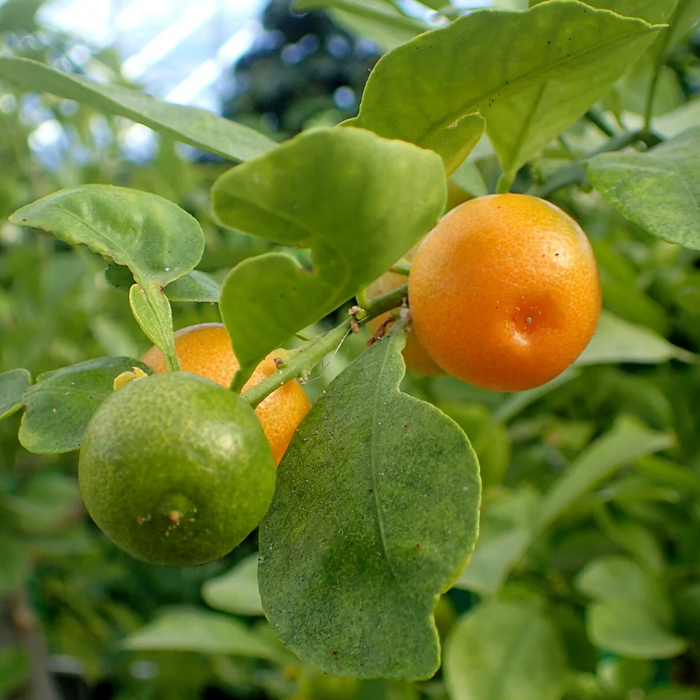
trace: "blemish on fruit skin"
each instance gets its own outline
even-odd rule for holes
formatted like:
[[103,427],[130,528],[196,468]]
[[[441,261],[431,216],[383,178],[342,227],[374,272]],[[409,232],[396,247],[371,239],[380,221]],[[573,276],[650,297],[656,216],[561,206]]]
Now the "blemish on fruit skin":
[[181,515],[180,512],[174,510],[169,513],[168,517],[173,523],[178,524],[180,520]]

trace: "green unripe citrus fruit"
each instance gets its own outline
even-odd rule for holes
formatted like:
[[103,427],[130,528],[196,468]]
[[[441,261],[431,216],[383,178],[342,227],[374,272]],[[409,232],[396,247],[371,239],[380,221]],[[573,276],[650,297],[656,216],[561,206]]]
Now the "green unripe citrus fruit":
[[253,410],[238,395],[204,378],[184,372],[170,372],[136,380],[115,392],[98,409],[88,425],[81,448],[79,466],[79,482],[86,508],[98,527],[118,545],[135,558],[155,564],[184,566],[201,564],[223,556],[241,542],[259,524],[272,499],[276,470],[267,440]]

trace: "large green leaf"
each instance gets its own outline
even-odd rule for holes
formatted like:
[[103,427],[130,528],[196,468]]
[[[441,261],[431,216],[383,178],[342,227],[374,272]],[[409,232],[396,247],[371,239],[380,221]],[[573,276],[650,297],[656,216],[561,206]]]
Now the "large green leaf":
[[449,695],[452,700],[559,700],[563,694],[566,668],[562,642],[551,622],[536,605],[524,602],[494,601],[479,606],[454,627],[446,643],[444,670]]
[[421,35],[384,56],[375,67],[365,89],[359,116],[350,122],[387,137],[399,138],[440,152],[450,173],[465,157],[457,146],[466,140],[461,134],[456,140],[449,135],[460,131],[460,119],[477,111],[486,118],[488,132],[504,171],[510,175],[577,119],[611,87],[650,44],[658,28],[637,19],[624,18],[609,11],[597,10],[576,1],[549,0],[525,12],[475,11],[445,27]]
[[151,371],[139,361],[125,357],[106,357],[81,363],[39,376],[36,383],[24,394],[23,402],[26,406],[19,433],[19,440],[26,450],[36,453],[63,453],[79,448],[87,423],[100,405],[113,391],[113,382],[117,375],[137,367],[145,371]]
[[624,152],[601,154],[588,161],[588,177],[593,185],[607,201],[625,216],[659,238],[695,249],[700,249],[700,127],[696,127],[644,153]]
[[594,644],[613,653],[632,658],[649,659],[659,659],[675,657],[683,653],[687,647],[685,640],[668,631],[665,627],[654,615],[647,606],[637,601],[624,598],[611,598],[589,605],[587,616],[587,625],[589,637]]
[[228,572],[222,576],[207,581],[202,588],[202,597],[207,604],[214,608],[238,615],[255,616],[264,614],[259,594],[257,573],[258,565],[258,553],[244,559]]
[[598,364],[621,363],[655,364],[667,362],[672,359],[688,361],[697,361],[697,356],[670,343],[646,327],[630,323],[608,312],[603,311],[595,334],[588,346],[576,361],[577,366]]
[[282,344],[297,332],[324,317],[378,277],[437,223],[446,202],[446,183],[441,161],[435,154],[409,144],[382,139],[361,129],[331,129],[308,131],[262,157],[231,169],[217,181],[212,192],[214,210],[221,223],[281,244],[312,248],[313,272],[301,269],[291,256],[274,252],[245,260],[233,269],[224,282],[220,305],[222,316],[232,338],[234,350],[244,372],[250,372],[265,355]]
[[480,487],[476,457],[464,433],[438,409],[398,391],[404,369],[401,351],[404,341],[400,328],[371,347],[334,380],[301,425],[280,466],[274,500],[260,528],[259,581],[264,610],[282,641],[303,659],[328,672],[358,676],[416,679],[432,677],[439,665],[439,642],[432,614],[440,595],[460,574],[473,548],[477,532]]
[[193,270],[204,252],[204,235],[197,221],[175,204],[157,195],[132,189],[103,185],[87,185],[60,191],[19,209],[10,218],[11,223],[40,229],[72,245],[85,244],[95,252],[108,257],[130,269],[137,284],[132,287],[130,298],[133,312],[147,336],[168,356],[175,357],[170,305],[161,288]]
[[46,92],[94,107],[101,111],[126,117],[182,142],[236,161],[243,161],[254,157],[274,147],[275,142],[250,128],[198,108],[168,103],[122,86],[95,82],[80,76],[63,73],[39,62],[23,58],[0,57],[0,77],[27,91]]
[[167,650],[243,656],[274,661],[280,657],[280,648],[252,630],[241,622],[230,616],[198,610],[179,610],[175,609],[164,614],[124,640],[121,646],[131,650]]
[[25,392],[31,384],[31,375],[27,370],[21,369],[15,369],[0,374],[0,420],[9,416],[16,412],[22,406],[22,398]]

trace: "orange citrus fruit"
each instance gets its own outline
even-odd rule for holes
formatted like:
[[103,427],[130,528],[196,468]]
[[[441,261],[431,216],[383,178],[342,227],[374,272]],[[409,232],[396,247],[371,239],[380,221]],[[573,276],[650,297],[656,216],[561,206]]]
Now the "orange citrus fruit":
[[257,526],[270,505],[275,485],[275,466],[263,431],[250,406],[239,396],[209,380],[183,372],[170,372],[133,380],[106,398],[88,424],[81,446],[79,464],[79,485],[87,510],[100,529],[131,556],[154,564],[180,566],[198,565],[219,558],[235,547]]
[[504,391],[525,390],[546,383],[567,368],[585,348],[596,329],[601,309],[601,292],[597,265],[590,243],[580,226],[562,210],[545,200],[522,194],[501,194],[472,199],[449,212],[425,238],[414,259],[409,279],[409,295],[414,328],[429,354],[446,372],[480,388]]
[[[229,335],[222,323],[207,323],[184,328],[175,333],[175,348],[183,371],[200,375],[228,388],[239,364],[233,352]],[[311,403],[297,380],[292,380],[269,395],[258,405],[255,411],[270,445],[275,464],[279,464],[298,426],[309,411]],[[277,370],[276,359],[284,359],[286,351],[278,350],[271,353],[258,366],[244,387],[244,391],[263,380]],[[166,372],[165,358],[161,350],[154,346],[144,356],[142,361],[157,373]]]

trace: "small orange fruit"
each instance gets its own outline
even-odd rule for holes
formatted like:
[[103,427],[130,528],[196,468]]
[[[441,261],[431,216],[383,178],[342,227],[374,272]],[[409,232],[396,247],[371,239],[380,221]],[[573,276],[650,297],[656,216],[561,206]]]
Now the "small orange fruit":
[[601,309],[601,292],[597,265],[589,241],[578,224],[555,205],[530,195],[502,194],[472,199],[449,212],[425,239],[415,257],[409,278],[409,294],[414,328],[429,354],[446,372],[478,387],[503,391],[525,390],[546,383],[567,368],[585,348],[596,329]]
[[[205,323],[184,328],[174,333],[176,353],[180,361],[182,370],[202,376],[228,388],[239,364],[233,352],[229,335],[222,323]],[[311,408],[311,403],[297,380],[288,382],[265,398],[255,410],[271,449],[275,464],[279,464],[298,426]],[[260,363],[244,387],[244,391],[268,377],[278,369],[274,359],[284,359],[285,351],[278,350],[271,353]],[[143,356],[142,361],[157,373],[166,372],[165,358],[161,350],[154,346]]]

